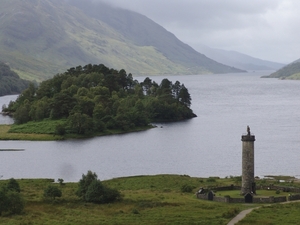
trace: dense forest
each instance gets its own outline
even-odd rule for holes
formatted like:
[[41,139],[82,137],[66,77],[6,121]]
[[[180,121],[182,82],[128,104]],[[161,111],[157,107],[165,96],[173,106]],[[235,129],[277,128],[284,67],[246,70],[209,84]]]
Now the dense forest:
[[24,80],[19,78],[18,74],[13,71],[11,71],[10,67],[4,63],[0,62],[0,96],[8,95],[13,94],[19,94],[29,86],[29,81]]
[[42,82],[37,89],[32,83],[25,91],[23,91],[15,102],[10,102],[8,106],[3,106],[3,111],[12,113],[16,124],[22,124],[30,121],[53,120],[61,120],[62,122],[55,128],[58,134],[72,133],[79,134],[84,134],[102,132],[107,129],[115,129],[128,130],[138,127],[148,126],[150,122],[163,121],[175,121],[192,118],[196,116],[190,108],[191,102],[191,97],[186,87],[178,81],[173,83],[167,79],[163,79],[159,85],[147,77],[140,83],[132,78],[132,74],[127,74],[125,70],[117,70],[108,68],[102,64],[98,65],[89,65],[69,69],[64,73],[55,75],[53,78]]

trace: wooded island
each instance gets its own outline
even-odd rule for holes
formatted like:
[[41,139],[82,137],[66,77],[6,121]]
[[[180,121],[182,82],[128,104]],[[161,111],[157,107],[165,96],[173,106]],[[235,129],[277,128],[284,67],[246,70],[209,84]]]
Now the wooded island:
[[50,121],[57,121],[53,133],[58,135],[73,134],[77,134],[82,135],[103,132],[107,129],[128,131],[138,127],[148,126],[152,122],[160,122],[177,121],[191,118],[196,116],[190,108],[191,102],[191,97],[186,87],[178,81],[173,83],[167,79],[163,79],[159,85],[147,77],[140,83],[132,78],[132,74],[127,74],[125,70],[117,70],[108,68],[102,64],[98,65],[89,65],[69,69],[64,73],[55,75],[52,79],[44,81],[37,87],[32,84],[24,91],[20,95],[17,100],[9,103],[8,106],[3,106],[3,112],[12,114],[17,125],[24,124],[29,122]]

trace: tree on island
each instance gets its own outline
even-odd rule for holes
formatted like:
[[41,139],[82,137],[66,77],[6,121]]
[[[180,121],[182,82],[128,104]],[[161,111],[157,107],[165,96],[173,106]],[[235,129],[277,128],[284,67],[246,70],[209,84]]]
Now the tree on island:
[[85,134],[102,132],[108,129],[128,130],[138,127],[147,126],[150,122],[165,121],[175,121],[192,118],[196,116],[190,108],[191,102],[191,97],[186,87],[177,80],[174,84],[167,79],[163,79],[159,85],[148,77],[141,83],[133,79],[132,74],[127,74],[125,70],[118,71],[114,69],[110,69],[102,64],[98,65],[92,65],[90,64],[83,67],[79,66],[75,68],[71,68],[64,73],[55,75],[53,78],[42,82],[37,89],[32,85],[20,94],[16,101],[12,102],[2,110],[12,113],[16,124],[22,124],[30,121],[53,120],[60,120],[62,121],[56,130],[58,134],[66,134],[70,133],[79,134]]

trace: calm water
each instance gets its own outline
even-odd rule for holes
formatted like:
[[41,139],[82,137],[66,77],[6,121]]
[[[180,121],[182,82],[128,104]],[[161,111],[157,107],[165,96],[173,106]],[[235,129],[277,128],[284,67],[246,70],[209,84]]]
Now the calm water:
[[[255,175],[291,175],[298,176],[300,172],[300,135],[300,81],[283,81],[275,79],[263,79],[259,77],[270,73],[249,73],[244,74],[177,76],[166,77],[174,82],[178,80],[187,87],[192,97],[192,108],[199,117],[183,122],[164,124],[159,124],[157,128],[142,132],[94,138],[86,140],[76,140],[45,142],[17,141],[0,141],[0,148],[19,149],[26,149],[22,152],[0,152],[0,175],[5,179],[12,177],[17,178],[62,178],[66,181],[78,181],[82,174],[90,170],[96,172],[101,180],[117,177],[137,175],[162,174],[185,174],[198,177],[241,175],[241,135],[246,132],[247,125],[251,126],[251,131],[256,135],[255,150]],[[0,105],[8,104],[9,100],[15,96],[0,97]],[[11,123],[9,118],[0,116],[1,123]],[[164,77],[151,77],[159,83]],[[136,78],[141,81],[145,78]]]

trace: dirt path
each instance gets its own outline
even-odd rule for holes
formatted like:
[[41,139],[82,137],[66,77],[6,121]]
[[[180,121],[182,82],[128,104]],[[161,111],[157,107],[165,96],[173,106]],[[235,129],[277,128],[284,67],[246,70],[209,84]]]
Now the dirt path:
[[262,207],[260,206],[258,207],[252,208],[245,210],[242,211],[230,221],[227,225],[233,225],[240,221],[241,220],[248,214],[253,210]]
[[[244,218],[247,214],[249,214],[252,210],[257,209],[263,206],[259,206],[257,207],[256,207],[248,209],[242,211],[230,221],[227,225],[234,225]],[[278,203],[281,204],[286,204],[291,203],[300,202],[300,200],[295,200],[297,201],[289,201]]]

